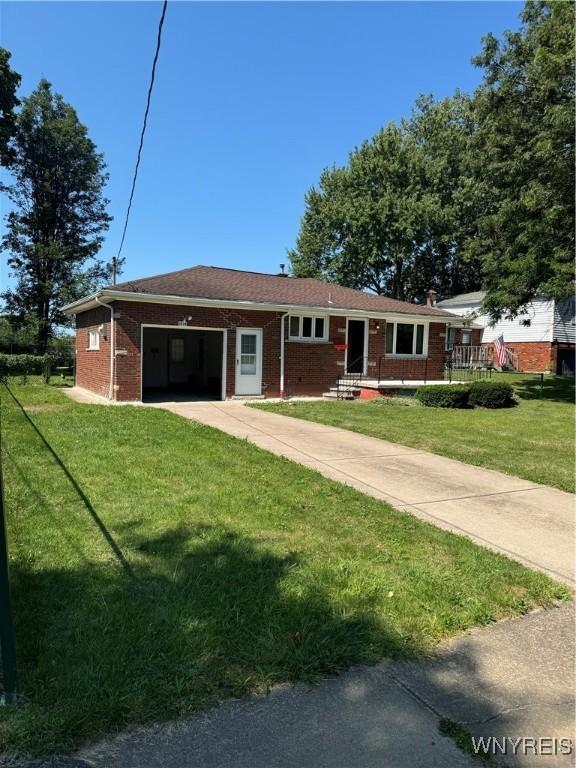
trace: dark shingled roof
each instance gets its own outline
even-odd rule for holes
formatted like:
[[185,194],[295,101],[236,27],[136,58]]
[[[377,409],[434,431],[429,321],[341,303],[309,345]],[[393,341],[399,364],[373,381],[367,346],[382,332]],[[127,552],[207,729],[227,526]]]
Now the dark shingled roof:
[[448,312],[424,305],[418,305],[376,295],[311,278],[299,278],[214,267],[196,266],[187,269],[150,277],[107,286],[106,290],[228,301],[243,301],[278,305],[316,307],[331,309],[350,309],[371,312],[389,312],[445,317],[453,316]]

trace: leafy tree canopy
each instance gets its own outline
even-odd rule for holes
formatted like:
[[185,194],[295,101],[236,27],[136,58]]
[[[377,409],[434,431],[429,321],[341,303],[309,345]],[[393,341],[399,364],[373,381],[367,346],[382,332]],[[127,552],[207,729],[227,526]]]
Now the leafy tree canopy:
[[316,276],[345,285],[418,302],[429,287],[444,295],[486,288],[485,309],[495,318],[516,314],[537,294],[560,298],[573,292],[574,217],[574,4],[544,0],[526,3],[519,32],[506,32],[502,41],[489,34],[483,41],[483,52],[474,62],[484,70],[484,81],[472,98],[460,93],[439,103],[421,96],[410,119],[386,127],[350,154],[347,165],[324,170],[318,185],[309,190],[295,248],[289,254],[295,276]]
[[430,97],[420,97],[410,120],[386,126],[374,138],[352,152],[346,167],[327,169],[322,173],[319,185],[307,193],[305,211],[296,247],[290,254],[294,275],[317,276],[352,287],[366,289],[401,299],[421,301],[427,288],[449,293],[472,287],[478,278],[475,265],[462,266],[459,254],[459,245],[467,230],[466,192],[467,154],[472,123],[468,98],[458,93],[454,98],[435,104]]
[[514,315],[538,293],[549,298],[560,298],[573,292],[574,222],[574,10],[573,2],[528,2],[522,14],[522,26],[518,32],[507,32],[501,42],[492,35],[485,37],[482,54],[474,60],[484,71],[484,82],[475,95],[474,104],[478,125],[473,146],[476,163],[478,226],[477,237],[468,241],[468,253],[482,260],[484,286],[488,292],[484,305],[493,316]]
[[10,52],[0,46],[0,164],[7,165],[12,158],[12,154],[9,147],[9,142],[14,132],[15,118],[14,110],[20,102],[16,96],[16,92],[21,80],[20,75],[13,71],[9,65],[9,61],[11,56]]
[[15,133],[9,145],[14,155],[9,167],[15,182],[6,190],[13,206],[7,217],[7,231],[1,246],[9,253],[8,263],[17,279],[16,288],[3,294],[8,313],[21,322],[36,323],[39,349],[43,352],[58,326],[68,322],[59,309],[62,305],[88,292],[107,276],[108,270],[96,257],[111,218],[106,211],[107,200],[101,195],[106,179],[104,162],[73,109],[60,95],[54,93],[49,82],[43,79],[31,95],[24,99],[15,121]]

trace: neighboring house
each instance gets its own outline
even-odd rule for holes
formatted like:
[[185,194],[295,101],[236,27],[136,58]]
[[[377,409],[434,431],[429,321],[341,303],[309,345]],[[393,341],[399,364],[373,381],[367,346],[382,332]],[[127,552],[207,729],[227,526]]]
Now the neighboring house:
[[76,316],[76,385],[112,399],[132,401],[179,391],[185,395],[223,399],[234,396],[321,395],[347,371],[390,379],[442,379],[445,356],[447,327],[464,325],[459,317],[432,305],[432,299],[422,305],[411,304],[311,279],[201,266],[110,286],[63,308]]
[[574,296],[558,301],[549,301],[538,298],[529,304],[524,312],[515,319],[505,319],[491,324],[489,317],[480,311],[485,292],[479,292],[462,294],[439,302],[435,305],[456,314],[483,327],[482,344],[491,344],[498,336],[503,336],[505,346],[517,356],[519,370],[530,372],[552,371],[565,375],[574,375],[575,365],[576,323],[575,300]]

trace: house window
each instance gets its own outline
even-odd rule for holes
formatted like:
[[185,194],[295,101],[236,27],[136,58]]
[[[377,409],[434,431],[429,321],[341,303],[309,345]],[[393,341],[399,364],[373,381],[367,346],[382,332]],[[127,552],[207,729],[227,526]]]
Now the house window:
[[328,324],[325,317],[320,316],[300,315],[291,315],[289,318],[289,337],[291,340],[310,341],[327,341],[327,336]]
[[452,351],[454,345],[455,329],[452,327],[447,327],[446,331],[445,342],[445,351]]
[[185,348],[184,339],[181,337],[172,337],[170,340],[170,363],[180,363],[184,362],[185,358]]
[[257,338],[256,334],[250,334],[243,332],[241,338],[240,363],[241,375],[256,375],[257,371]]
[[464,329],[461,333],[461,344],[464,345],[470,345],[471,343],[471,331],[465,330]]
[[425,324],[396,322],[387,322],[385,333],[385,348],[386,354],[395,355],[425,355],[426,328]]
[[98,330],[90,330],[88,333],[88,350],[100,350],[100,334]]

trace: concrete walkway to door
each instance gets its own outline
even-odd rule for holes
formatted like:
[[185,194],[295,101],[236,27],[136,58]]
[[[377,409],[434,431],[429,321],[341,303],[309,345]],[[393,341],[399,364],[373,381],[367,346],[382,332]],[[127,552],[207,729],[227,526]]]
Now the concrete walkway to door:
[[161,403],[157,406],[247,440],[262,448],[317,470],[325,476],[346,484],[438,526],[467,536],[479,543],[569,584],[574,584],[574,496],[565,492],[426,452],[341,429],[250,408],[238,401],[216,402]]

